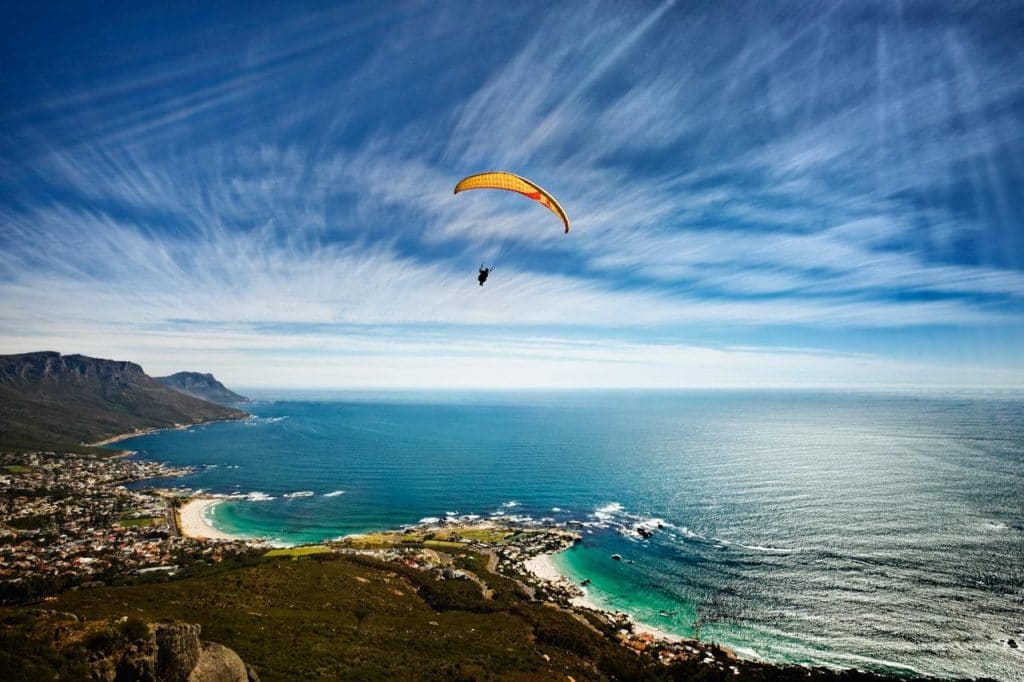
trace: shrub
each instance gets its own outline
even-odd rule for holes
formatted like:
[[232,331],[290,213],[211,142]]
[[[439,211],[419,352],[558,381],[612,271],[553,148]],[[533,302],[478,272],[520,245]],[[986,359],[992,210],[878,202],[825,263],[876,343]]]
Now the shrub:
[[83,645],[91,651],[96,652],[108,653],[112,651],[119,638],[118,634],[108,626],[87,635],[83,640]]
[[126,621],[120,624],[120,633],[129,641],[134,641],[140,639],[147,639],[150,635],[150,630],[148,624],[141,619],[133,616],[128,618]]

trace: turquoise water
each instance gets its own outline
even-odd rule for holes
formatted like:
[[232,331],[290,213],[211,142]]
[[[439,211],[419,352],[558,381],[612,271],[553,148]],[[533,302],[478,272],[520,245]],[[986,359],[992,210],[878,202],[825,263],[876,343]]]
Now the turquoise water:
[[[245,494],[255,499],[230,501],[215,507],[215,524],[227,531],[289,542],[313,541],[455,514],[580,523],[585,542],[555,559],[562,570],[578,579],[591,578],[590,598],[663,629],[690,635],[699,619],[702,635],[771,660],[849,666],[895,672],[1023,679],[1024,654],[1005,645],[1008,637],[1024,641],[1024,400],[1003,398],[959,398],[767,392],[573,392],[502,394],[386,394],[292,395],[250,406],[254,419],[144,436],[122,444],[156,460],[201,466],[198,474],[167,482],[213,492]],[[654,533],[648,540],[636,531],[641,525]]]

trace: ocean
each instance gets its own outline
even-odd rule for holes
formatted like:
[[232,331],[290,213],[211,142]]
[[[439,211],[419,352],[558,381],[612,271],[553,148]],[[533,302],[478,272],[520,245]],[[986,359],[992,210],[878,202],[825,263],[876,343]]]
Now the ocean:
[[573,523],[585,541],[554,560],[574,580],[590,579],[589,598],[666,631],[720,642],[770,661],[853,667],[907,675],[988,676],[1004,680],[1024,680],[1024,651],[1005,644],[1011,637],[1024,647],[1024,399],[997,395],[969,397],[774,391],[610,392],[262,393],[249,420],[158,433],[118,443],[150,459],[199,467],[194,475],[157,484],[248,496],[215,506],[212,521],[223,531],[287,543],[311,542],[447,516],[512,517],[522,522]]

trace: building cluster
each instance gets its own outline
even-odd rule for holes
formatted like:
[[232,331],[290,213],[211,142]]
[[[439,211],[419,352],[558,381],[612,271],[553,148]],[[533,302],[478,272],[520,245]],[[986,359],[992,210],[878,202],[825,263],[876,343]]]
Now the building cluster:
[[172,572],[180,564],[199,558],[215,559],[232,551],[230,547],[204,545],[178,535],[174,517],[173,498],[152,490],[131,490],[125,484],[143,480],[181,475],[188,470],[170,468],[157,463],[119,457],[68,453],[38,452],[0,455],[0,600],[17,601],[39,597],[71,586],[105,580],[130,573],[157,570]]

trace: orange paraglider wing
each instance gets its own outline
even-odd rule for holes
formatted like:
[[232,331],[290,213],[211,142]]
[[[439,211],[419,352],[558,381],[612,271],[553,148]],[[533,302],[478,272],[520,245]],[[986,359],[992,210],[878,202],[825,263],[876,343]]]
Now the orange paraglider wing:
[[476,189],[497,189],[517,192],[543,205],[558,216],[564,223],[565,233],[569,233],[569,219],[565,212],[552,195],[531,181],[517,175],[507,172],[501,171],[497,172],[487,172],[469,176],[459,181],[455,187],[454,192],[456,194],[462,191]]

